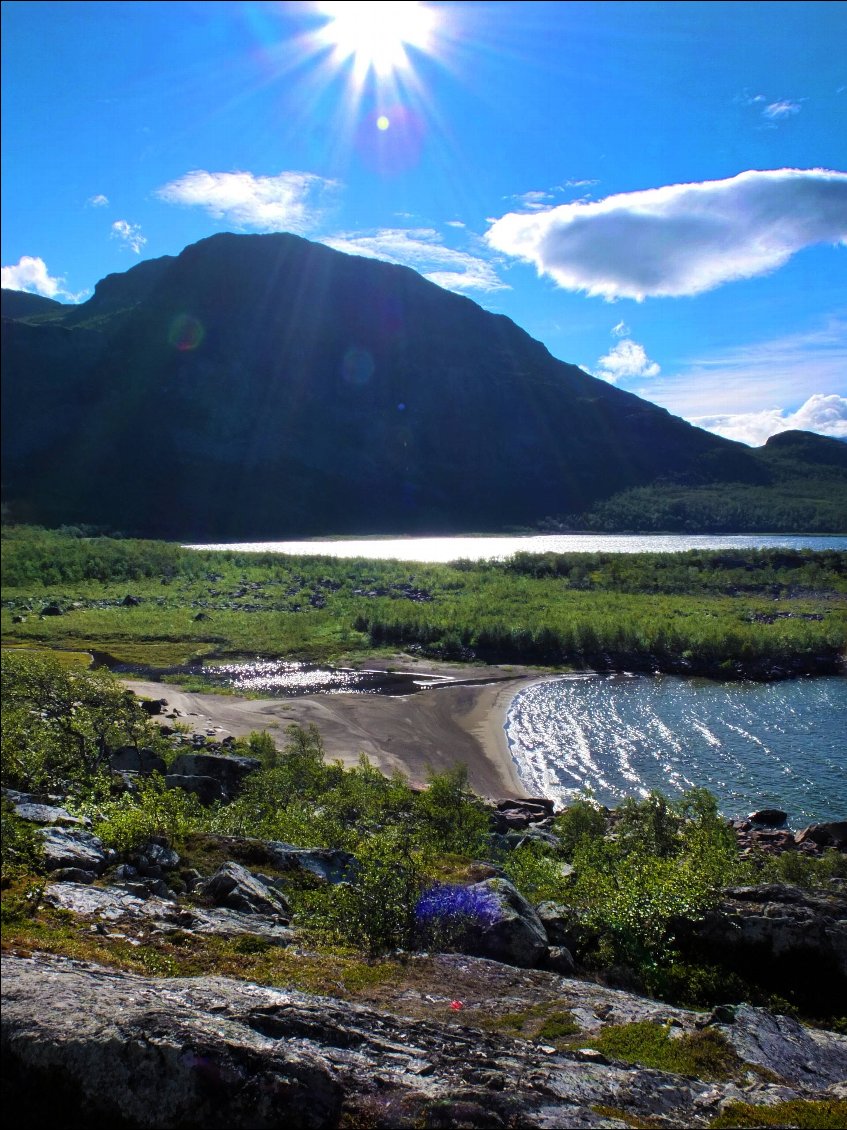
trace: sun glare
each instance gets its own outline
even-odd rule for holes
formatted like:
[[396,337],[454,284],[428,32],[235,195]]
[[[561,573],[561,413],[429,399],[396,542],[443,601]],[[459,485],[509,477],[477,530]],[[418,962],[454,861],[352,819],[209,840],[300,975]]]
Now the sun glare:
[[342,0],[338,2],[321,4],[321,9],[329,19],[322,31],[322,38],[331,45],[338,61],[352,59],[355,76],[362,80],[370,70],[383,77],[408,68],[410,63],[405,48],[411,47],[421,50],[428,48],[434,23],[434,13],[427,5],[411,0]]

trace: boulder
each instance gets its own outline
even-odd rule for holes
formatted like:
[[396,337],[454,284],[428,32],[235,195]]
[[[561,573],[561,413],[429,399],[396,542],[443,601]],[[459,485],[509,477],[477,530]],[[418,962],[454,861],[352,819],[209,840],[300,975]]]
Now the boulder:
[[788,815],[785,811],[773,808],[766,808],[751,813],[747,818],[751,823],[774,828],[781,828],[785,826],[788,819]]
[[44,862],[46,870],[51,871],[68,868],[77,868],[83,871],[101,874],[107,866],[110,855],[101,840],[90,832],[83,829],[69,828],[52,825],[38,829],[43,841]]
[[584,913],[574,908],[550,901],[538,903],[535,909],[544,929],[550,945],[556,947],[564,947],[572,953],[578,955],[594,947],[598,935],[584,924]]
[[546,957],[548,946],[547,934],[535,910],[508,880],[496,878],[485,880],[470,887],[471,892],[479,892],[482,901],[487,901],[493,910],[488,919],[467,930],[458,943],[462,952],[521,967],[534,967]]
[[195,888],[195,892],[207,896],[217,907],[225,907],[246,914],[267,914],[281,917],[287,920],[291,918],[291,909],[282,894],[235,862],[229,861],[221,865],[212,877]]
[[842,852],[847,851],[847,821],[834,821],[810,825],[795,835],[795,842],[800,845],[810,842],[822,848],[833,847]]
[[125,746],[113,751],[109,758],[110,767],[114,770],[120,772],[133,772],[146,777],[155,772],[165,776],[167,772],[167,766],[163,758],[150,749],[144,748],[140,749],[130,746]]
[[85,827],[90,827],[91,822],[88,818],[73,816],[63,808],[30,801],[25,801],[21,803],[14,804],[14,812],[20,819],[43,826],[54,825]]
[[226,800],[223,788],[218,780],[209,776],[191,775],[183,775],[170,773],[165,776],[165,784],[167,788],[172,789],[178,788],[197,796],[201,804],[206,806]]
[[277,868],[282,871],[305,871],[326,883],[332,885],[350,881],[355,877],[358,867],[355,857],[351,853],[338,849],[304,849],[276,841],[268,841],[263,845]]
[[254,758],[231,756],[207,753],[186,753],[176,756],[170,767],[170,775],[199,776],[215,779],[220,785],[225,799],[229,800],[234,798],[240,790],[246,778],[261,768],[261,762]]
[[168,705],[167,700],[163,698],[158,700],[143,699],[139,699],[139,704],[144,712],[151,716],[155,716],[161,714],[164,708]]

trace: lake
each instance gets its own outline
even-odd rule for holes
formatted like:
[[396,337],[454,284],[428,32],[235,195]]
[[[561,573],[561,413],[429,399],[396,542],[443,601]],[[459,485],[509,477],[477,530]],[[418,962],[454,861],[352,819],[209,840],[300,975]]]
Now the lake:
[[612,807],[628,796],[644,796],[653,788],[673,795],[695,786],[706,787],[718,797],[721,810],[730,818],[744,817],[757,808],[776,807],[786,810],[793,828],[817,821],[847,818],[847,679],[836,677],[783,681],[778,683],[722,682],[666,676],[578,675],[547,679],[518,693],[509,710],[505,733],[520,775],[529,791],[564,803],[589,787],[599,802]]
[[300,555],[322,555],[343,558],[389,559],[430,563],[445,563],[460,559],[473,560],[504,559],[518,552],[539,553],[604,552],[613,553],[678,552],[689,550],[780,547],[785,548],[847,551],[847,536],[737,535],[545,534],[520,536],[469,536],[374,538],[205,544],[186,546],[193,549]]

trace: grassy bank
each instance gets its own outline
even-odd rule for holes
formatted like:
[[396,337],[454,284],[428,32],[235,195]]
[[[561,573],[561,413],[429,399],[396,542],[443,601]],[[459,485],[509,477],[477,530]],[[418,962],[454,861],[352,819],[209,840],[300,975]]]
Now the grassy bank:
[[727,677],[764,677],[837,671],[847,638],[847,559],[835,551],[745,550],[623,555],[611,554],[519,555],[507,563],[456,563],[448,565],[185,550],[172,543],[96,538],[18,527],[4,530],[2,636],[5,645],[103,651],[122,661],[167,667],[205,656],[263,655],[328,661],[402,648],[434,658],[502,663],[666,671]]

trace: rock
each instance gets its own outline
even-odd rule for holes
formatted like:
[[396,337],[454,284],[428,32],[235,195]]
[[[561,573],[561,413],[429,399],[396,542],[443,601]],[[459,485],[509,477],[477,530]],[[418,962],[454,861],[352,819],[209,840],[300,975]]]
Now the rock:
[[124,607],[135,607],[141,604],[141,599],[128,593],[121,602]]
[[787,812],[777,809],[762,809],[754,812],[749,815],[747,819],[754,824],[764,825],[768,827],[779,828],[783,827],[787,822],[788,816]]
[[201,804],[207,806],[217,802],[223,802],[225,797],[223,788],[218,780],[212,777],[196,775],[183,775],[170,773],[165,776],[165,784],[167,788],[172,789],[178,788],[197,796]]
[[847,1080],[847,1037],[806,1027],[792,1017],[772,1014],[763,1009],[752,1007],[748,1003],[735,1006],[732,1022],[715,1025],[733,1046],[741,1059],[771,1071],[786,1081],[811,1088],[821,1089]]
[[54,604],[50,604],[41,609],[41,616],[60,616],[64,615],[64,610],[58,605]]
[[819,1015],[837,1015],[847,1010],[847,897],[838,892],[811,892],[783,884],[728,889],[718,907],[697,924],[682,925],[677,937],[685,948],[694,950],[709,961],[722,963],[744,976],[767,985],[779,993],[787,985]]
[[55,825],[85,827],[90,827],[91,822],[87,818],[73,816],[63,808],[29,801],[14,804],[14,812],[19,818],[29,822],[41,825]]
[[546,932],[534,909],[509,881],[495,877],[470,886],[470,890],[491,896],[492,916],[490,921],[476,926],[464,934],[458,944],[463,952],[522,967],[534,967],[545,957],[548,946]]
[[331,885],[351,881],[357,873],[358,865],[354,857],[351,853],[338,849],[304,849],[276,841],[268,841],[263,845],[277,868],[282,871],[306,871],[322,881]]
[[140,874],[152,877],[161,877],[163,871],[172,870],[180,864],[180,856],[168,844],[164,837],[155,837],[131,854],[131,861]]
[[164,709],[168,704],[166,699],[152,700],[151,699],[139,699],[139,704],[144,712],[151,716],[160,715]]
[[51,879],[55,881],[79,883],[80,884],[88,884],[93,883],[97,876],[96,872],[92,870],[86,870],[75,867],[66,867],[57,869],[51,873]]
[[810,825],[795,835],[795,841],[799,846],[810,841],[820,847],[833,847],[840,851],[847,851],[847,821],[834,821]]
[[261,762],[256,758],[230,756],[205,753],[188,753],[178,755],[170,765],[170,775],[199,776],[215,779],[220,785],[225,799],[233,799],[240,790],[246,778],[251,774],[261,769]]
[[130,746],[125,746],[113,751],[109,757],[110,766],[113,770],[121,772],[132,772],[146,777],[155,772],[165,776],[167,772],[167,766],[163,758],[150,749],[144,748],[140,749]]
[[[844,1073],[844,1038],[825,1032],[811,1032],[755,1009],[725,1029],[726,1036],[754,1062],[785,1074],[786,1083],[710,1081],[619,1063],[587,1047],[568,1053],[444,1019],[431,1013],[426,1021],[329,998],[216,977],[153,979],[40,953],[28,958],[3,956],[3,1072],[11,1109],[24,1110],[29,1126],[119,1127],[123,1130],[268,1130],[282,1126],[297,1130],[322,1130],[333,1126],[490,1128],[518,1126],[531,1130],[625,1125],[706,1126],[727,1100],[770,1103],[791,1093],[804,1098],[832,1098]],[[696,1014],[537,971],[524,974],[478,959],[448,955],[439,960],[443,981],[453,986],[463,967],[494,994],[510,996],[524,977],[524,992],[536,993],[546,984],[553,1000],[597,1025],[597,1011],[616,1024],[645,1018],[661,1024],[668,1017],[693,1032]],[[597,1113],[612,1107],[626,1118]],[[813,1073],[804,1064],[804,1058],[816,1061]]]
[[99,875],[105,870],[109,857],[106,849],[101,840],[90,832],[82,829],[71,829],[58,826],[49,826],[38,829],[43,841],[44,862],[46,870],[51,871],[66,868],[76,868]]
[[535,908],[551,946],[564,947],[573,954],[581,954],[594,947],[597,940],[597,934],[585,926],[583,913],[576,909],[548,901],[538,904]]
[[292,912],[284,896],[237,863],[229,861],[221,865],[213,876],[196,888],[196,892],[208,896],[218,907],[226,907],[247,914],[267,914],[280,916],[288,920]]
[[561,946],[550,946],[548,950],[546,956],[543,960],[543,968],[565,976],[572,976],[575,972],[575,964],[573,956],[568,948]]

